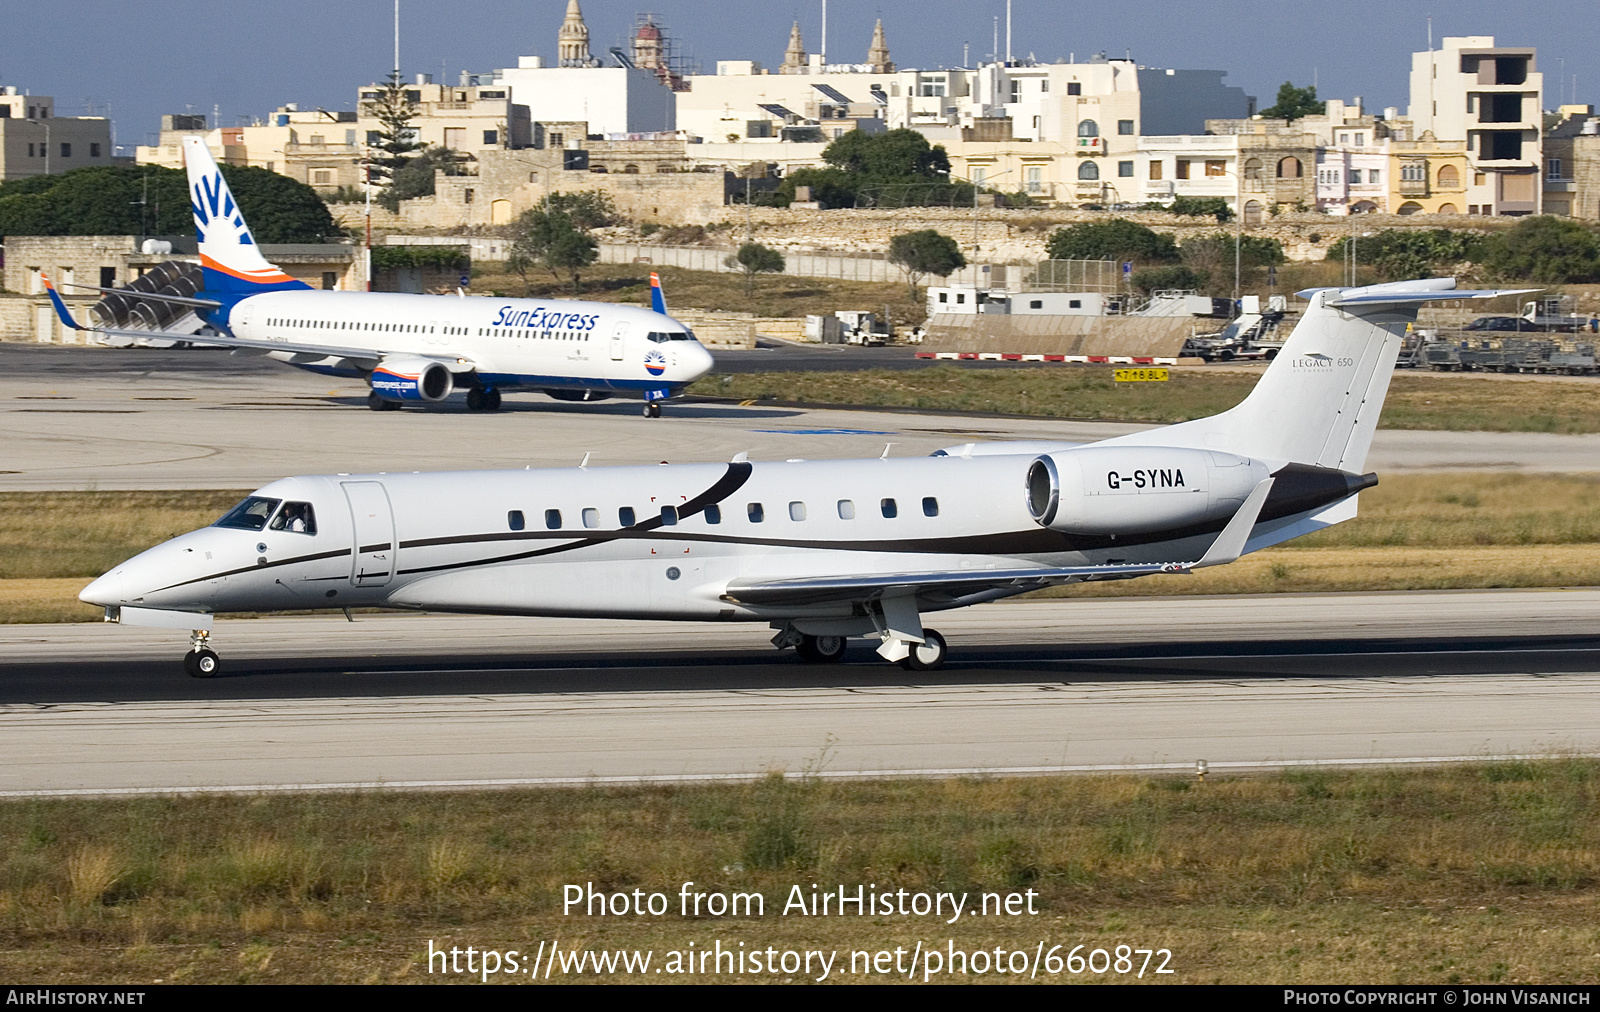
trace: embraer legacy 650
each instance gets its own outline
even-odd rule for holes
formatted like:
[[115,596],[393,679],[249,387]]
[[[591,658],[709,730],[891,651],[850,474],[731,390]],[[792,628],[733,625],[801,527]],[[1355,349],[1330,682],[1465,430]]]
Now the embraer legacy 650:
[[211,526],[156,546],[98,579],[80,595],[115,621],[192,630],[186,670],[202,677],[218,670],[208,637],[215,612],[364,607],[520,615],[767,622],[778,631],[773,643],[813,662],[838,661],[850,636],[874,639],[883,658],[917,670],[938,668],[947,657],[944,638],[922,624],[925,613],[998,599],[1055,584],[1189,573],[1354,517],[1358,493],[1378,480],[1362,471],[1406,326],[1426,301],[1490,298],[1503,293],[1458,291],[1445,279],[1300,293],[1311,303],[1287,344],[1243,403],[1219,415],[1087,444],[998,443],[958,446],[923,458],[700,464],[286,478],[261,488]]
[[[558,399],[584,401],[620,395],[644,398],[646,416],[659,417],[661,404],[710,371],[713,358],[685,326],[668,316],[657,278],[652,274],[652,309],[594,302],[442,297],[412,294],[322,291],[290,277],[263,257],[217,165],[200,137],[183,138],[204,288],[192,296],[75,286],[123,296],[190,307],[217,333],[200,340],[260,354],[321,374],[365,378],[371,389],[367,404],[375,411],[443,400],[462,387],[470,409],[496,411],[504,389],[537,388]],[[117,336],[147,337],[159,332],[80,326],[45,278],[45,285],[65,326]]]

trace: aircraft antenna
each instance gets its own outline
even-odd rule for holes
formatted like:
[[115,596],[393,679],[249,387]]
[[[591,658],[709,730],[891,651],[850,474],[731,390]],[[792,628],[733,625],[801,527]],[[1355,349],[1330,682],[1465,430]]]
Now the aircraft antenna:
[[582,468],[586,468],[591,456],[591,452],[586,452],[581,460],[579,467]]
[[885,446],[880,458],[881,459],[888,459],[890,450],[892,446],[897,445],[895,442],[888,442]]

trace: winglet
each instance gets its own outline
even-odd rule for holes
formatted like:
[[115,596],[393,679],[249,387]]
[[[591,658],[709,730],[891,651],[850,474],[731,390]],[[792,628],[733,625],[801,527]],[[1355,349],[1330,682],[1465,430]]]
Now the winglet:
[[653,311],[667,316],[667,310],[659,276],[655,271],[650,274],[651,286],[651,304]]
[[77,324],[72,318],[60,295],[46,274],[42,270],[39,275],[59,318],[64,325],[74,330],[85,331],[92,329]]
[[1275,479],[1269,476],[1256,486],[1201,559],[1188,568],[1195,569],[1232,563],[1240,557],[1274,483]]

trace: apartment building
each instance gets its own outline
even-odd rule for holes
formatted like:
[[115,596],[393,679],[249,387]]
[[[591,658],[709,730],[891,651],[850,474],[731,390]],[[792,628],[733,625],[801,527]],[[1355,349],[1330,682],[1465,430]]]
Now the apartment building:
[[1541,204],[1543,79],[1536,66],[1536,51],[1530,47],[1498,47],[1493,36],[1445,37],[1442,48],[1413,54],[1409,116],[1417,140],[1430,136],[1438,142],[1464,141],[1470,172],[1460,197],[1469,215],[1526,215],[1539,213]]
[[0,182],[43,174],[60,173],[91,166],[113,164],[110,120],[102,117],[59,117],[55,115],[55,102],[52,97],[23,94],[14,86],[0,87]]

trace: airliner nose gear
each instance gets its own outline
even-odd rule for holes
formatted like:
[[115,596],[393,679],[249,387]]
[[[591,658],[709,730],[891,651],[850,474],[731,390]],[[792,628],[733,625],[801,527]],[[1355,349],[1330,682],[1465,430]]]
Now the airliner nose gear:
[[220,671],[220,660],[217,654],[209,648],[209,630],[197,629],[191,631],[190,652],[184,657],[184,666],[186,673],[192,677],[201,678],[213,677]]

